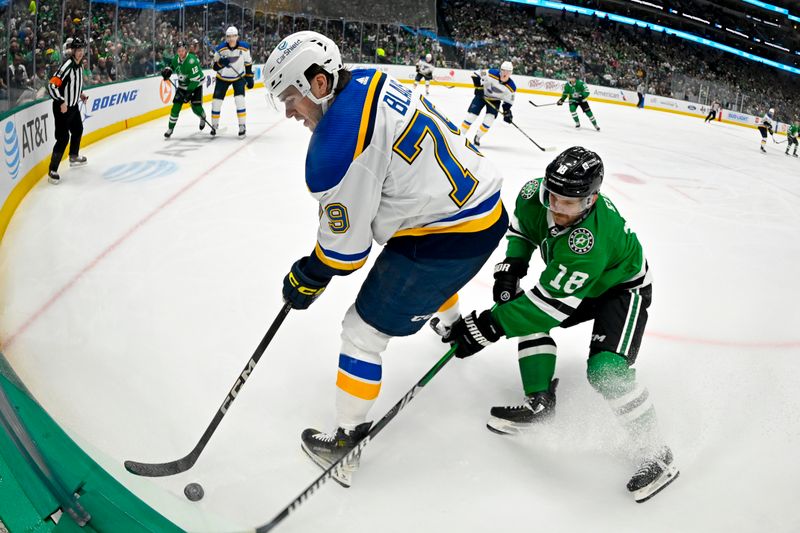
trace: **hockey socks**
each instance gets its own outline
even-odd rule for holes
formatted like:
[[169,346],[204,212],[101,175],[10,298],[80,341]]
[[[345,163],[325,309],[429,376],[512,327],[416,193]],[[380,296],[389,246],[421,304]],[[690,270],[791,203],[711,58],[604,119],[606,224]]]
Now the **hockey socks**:
[[520,337],[518,343],[518,360],[524,393],[528,395],[547,390],[554,375],[556,362],[556,343],[548,334],[535,334],[527,336]]

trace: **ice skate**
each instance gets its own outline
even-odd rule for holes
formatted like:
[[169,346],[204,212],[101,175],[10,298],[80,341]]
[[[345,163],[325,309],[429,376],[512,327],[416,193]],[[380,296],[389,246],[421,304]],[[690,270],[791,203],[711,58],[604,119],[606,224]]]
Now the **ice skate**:
[[201,118],[199,122],[199,129],[200,131],[204,130],[205,126],[206,126],[206,122],[205,118]]
[[575,126],[576,129],[579,129],[581,127],[579,123],[578,122]]
[[512,435],[521,433],[538,423],[548,420],[555,414],[556,397],[555,392],[559,379],[553,379],[547,391],[538,392],[527,396],[525,402],[516,406],[493,407],[490,412],[491,416],[487,423],[487,427],[490,431],[500,434]]
[[48,173],[48,183],[56,185],[60,183],[60,177],[57,171],[51,170]]
[[244,137],[246,134],[246,126],[244,125],[239,125],[239,129],[238,133],[239,137]]
[[[335,462],[355,448],[358,443],[368,434],[372,422],[366,422],[359,425],[353,430],[346,430],[340,427],[336,430],[335,434],[327,434],[314,429],[307,429],[303,431],[301,438],[301,446],[304,452],[319,466],[324,470],[332,466]],[[333,479],[347,489],[351,484],[352,475],[359,467],[360,453],[354,459],[342,462],[338,468],[333,471]]]
[[70,155],[69,158],[69,162],[71,167],[78,166],[82,166],[86,164],[88,159],[84,156],[79,156],[81,155],[74,156]]
[[644,460],[639,469],[627,483],[627,489],[632,493],[634,498],[637,503],[642,503],[651,498],[675,480],[679,475],[679,471],[673,464],[673,456],[671,451],[666,445],[654,454]]
[[762,145],[760,148],[761,152],[766,153],[766,151],[764,147]]
[[169,139],[171,136],[173,132],[173,130],[171,129],[167,129],[164,134],[164,137],[167,139]]
[[473,144],[476,146],[480,146],[480,144],[478,136],[477,135],[474,137]]

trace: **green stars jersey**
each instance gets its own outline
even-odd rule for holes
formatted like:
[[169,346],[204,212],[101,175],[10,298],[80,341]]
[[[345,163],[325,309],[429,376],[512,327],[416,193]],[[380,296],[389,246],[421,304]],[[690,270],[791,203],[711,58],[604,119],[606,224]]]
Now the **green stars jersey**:
[[181,62],[177,53],[173,58],[171,66],[172,70],[178,77],[178,87],[191,93],[199,86],[201,85],[204,79],[204,75],[198,59],[193,53],[187,53],[184,60]]
[[790,137],[797,137],[800,133],[800,125],[796,124],[790,124],[787,130],[787,136]]
[[535,287],[512,301],[496,306],[491,313],[509,337],[514,337],[546,332],[563,322],[578,306],[584,298],[598,297],[613,288],[632,289],[645,286],[650,283],[650,276],[640,243],[612,202],[601,194],[587,216],[579,223],[567,228],[556,226],[548,209],[543,206],[540,194],[543,178],[530,181],[520,190],[508,235],[507,257],[519,258],[529,261],[537,247],[546,266]]
[[585,83],[581,80],[576,80],[575,85],[568,82],[565,83],[561,99],[565,101],[568,97],[570,102],[579,102],[589,98],[590,92]]

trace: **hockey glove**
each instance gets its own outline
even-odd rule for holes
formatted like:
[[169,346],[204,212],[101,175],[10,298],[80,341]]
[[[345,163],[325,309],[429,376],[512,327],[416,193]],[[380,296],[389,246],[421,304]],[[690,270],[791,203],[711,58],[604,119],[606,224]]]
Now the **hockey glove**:
[[254,85],[254,80],[253,76],[246,76],[245,79],[246,85],[248,89],[253,89]]
[[563,97],[562,99],[559,99],[556,103],[557,106],[559,106],[563,105],[564,101]]
[[230,65],[231,59],[230,57],[220,57],[221,58],[217,61],[222,67],[226,67]]
[[321,282],[313,279],[305,274],[303,270],[308,258],[304,257],[293,264],[290,271],[283,280],[283,299],[291,304],[293,309],[303,310],[308,308],[324,290],[328,282]]
[[525,260],[517,258],[506,258],[504,261],[495,265],[494,276],[495,281],[493,287],[493,298],[496,303],[501,304],[508,302],[516,298],[521,292],[519,288],[520,279],[527,274],[528,264]]
[[169,80],[173,73],[172,69],[169,67],[167,67],[162,70],[161,74],[163,79],[165,80]]
[[479,315],[474,311],[465,317],[458,320],[452,325],[449,333],[442,338],[443,342],[457,345],[455,356],[459,358],[464,358],[473,355],[498,340],[504,335],[504,331],[492,318],[490,311],[486,310]]
[[177,88],[174,100],[177,103],[190,103],[190,94],[187,90],[182,88]]
[[503,115],[503,119],[506,123],[510,123],[509,124],[513,122],[513,116],[510,107],[508,109],[504,109]]

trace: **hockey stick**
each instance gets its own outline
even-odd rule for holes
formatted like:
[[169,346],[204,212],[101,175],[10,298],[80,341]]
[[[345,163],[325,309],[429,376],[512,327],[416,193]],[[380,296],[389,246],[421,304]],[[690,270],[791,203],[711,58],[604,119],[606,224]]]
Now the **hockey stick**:
[[786,140],[780,141],[776,141],[774,137],[775,136],[771,136],[774,143],[777,144],[782,144],[788,141],[788,137]]
[[139,476],[154,477],[160,477],[178,474],[191,468],[195,463],[203,450],[247,380],[251,375],[256,365],[287,315],[291,309],[291,304],[287,302],[281,309],[245,367],[238,377],[209,425],[192,451],[187,455],[175,461],[157,464],[132,461],[125,461],[124,466],[130,472]]
[[529,100],[528,102],[533,106],[538,108],[539,107],[544,107],[556,105],[558,104],[556,102],[545,104],[537,104],[532,101]]
[[[213,136],[216,132],[216,128],[207,121],[205,116],[201,116],[201,119],[211,130]],[[171,78],[169,78],[170,83],[172,84],[176,91],[176,94],[179,89],[175,83],[173,82]],[[185,103],[189,103],[191,107],[191,102],[183,102]],[[204,110],[204,115],[205,115],[205,111]]]
[[[512,121],[508,122],[522,133],[525,137],[529,140],[538,148],[542,151],[551,151],[555,150],[555,147],[548,147],[546,148],[541,146],[526,133],[515,123]],[[494,110],[499,112],[498,108],[490,102],[485,97],[484,100],[488,106],[492,107]],[[505,115],[505,113],[502,114]]]
[[255,529],[256,533],[264,533],[270,531],[292,513],[319,488],[327,482],[342,465],[357,458],[370,441],[410,402],[421,389],[431,381],[444,365],[450,361],[456,352],[457,346],[453,346],[417,383],[414,387],[407,392],[370,430],[364,438],[348,453],[340,458],[328,468],[287,506],[282,510],[269,522]]

